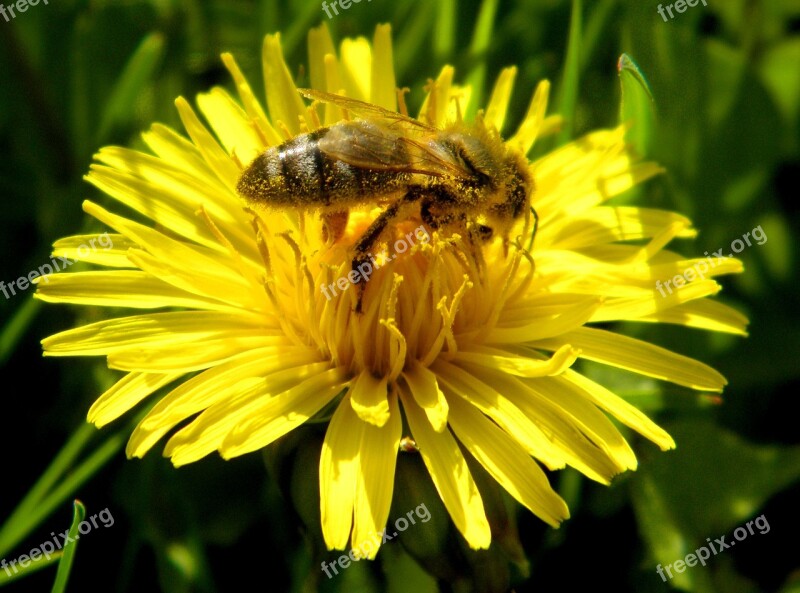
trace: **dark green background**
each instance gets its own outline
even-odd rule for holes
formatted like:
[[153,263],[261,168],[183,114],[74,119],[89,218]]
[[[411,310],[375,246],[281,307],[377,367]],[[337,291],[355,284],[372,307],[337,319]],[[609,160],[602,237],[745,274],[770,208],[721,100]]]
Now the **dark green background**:
[[[307,84],[306,35],[310,27],[327,22],[337,43],[345,36],[372,35],[376,23],[392,23],[398,84],[413,88],[409,104],[418,108],[424,82],[446,64],[455,64],[457,81],[474,81],[484,100],[502,66],[520,66],[507,125],[511,130],[522,116],[538,79],[553,81],[551,112],[563,105],[573,135],[619,122],[620,90],[615,62],[623,51],[633,57],[649,81],[656,105],[648,152],[669,171],[631,196],[640,205],[678,210],[692,218],[701,235],[671,247],[689,255],[717,251],[760,224],[769,241],[741,252],[745,274],[724,278],[721,299],[750,316],[750,337],[745,339],[673,327],[620,328],[713,365],[730,380],[720,406],[690,391],[595,367],[583,369],[654,416],[677,439],[678,450],[666,454],[631,434],[641,465],[608,488],[591,483],[570,470],[551,475],[554,484],[570,504],[573,517],[555,532],[527,512],[519,513],[520,541],[530,562],[528,579],[516,565],[510,574],[515,591],[575,591],[601,582],[614,591],[666,591],[654,565],[674,562],[710,538],[716,539],[763,512],[771,526],[669,584],[698,592],[800,591],[800,485],[800,441],[797,425],[799,319],[796,284],[800,105],[800,0],[710,0],[664,23],[651,0],[569,2],[565,0],[436,1],[366,0],[328,21],[318,2],[49,1],[0,24],[0,234],[3,246],[0,280],[11,281],[46,262],[52,242],[65,235],[102,230],[81,212],[82,199],[110,202],[82,180],[94,151],[106,144],[142,146],[137,134],[156,120],[181,129],[173,102],[218,84],[232,88],[218,54],[231,51],[263,99],[259,47],[264,34],[281,30],[287,62],[299,85]],[[177,471],[154,450],[142,461],[126,461],[120,451],[5,557],[13,559],[70,525],[72,496],[82,499],[90,515],[108,506],[116,521],[112,528],[95,530],[79,546],[68,590],[141,591],[233,591],[244,576],[264,591],[313,591],[320,570],[295,509],[310,509],[320,428],[310,427],[281,442],[271,456],[276,472],[269,476],[258,453],[226,463],[215,456]],[[33,302],[29,291],[1,301],[0,525],[84,418],[89,406],[111,378],[100,362],[83,359],[42,359],[39,339],[108,313]],[[436,584],[411,561],[413,532],[385,546],[375,564],[359,563],[320,587],[324,591],[436,591]],[[461,575],[488,574],[505,562],[499,553],[465,558],[456,537],[443,552]],[[9,586],[9,591],[49,591],[56,571],[53,566]],[[131,414],[93,437],[83,457],[114,433],[128,434]],[[572,62],[566,58],[573,4],[581,16]],[[405,497],[419,485],[397,482]],[[444,509],[428,506],[441,523]]]

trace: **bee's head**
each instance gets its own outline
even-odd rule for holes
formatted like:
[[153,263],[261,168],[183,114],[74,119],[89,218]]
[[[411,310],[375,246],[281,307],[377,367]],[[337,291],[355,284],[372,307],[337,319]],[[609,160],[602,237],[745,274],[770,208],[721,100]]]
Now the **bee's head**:
[[493,233],[484,232],[479,234],[487,240],[494,236],[501,235],[507,240],[512,227],[524,215],[528,212],[530,204],[530,198],[533,191],[533,180],[528,170],[527,160],[522,156],[516,153],[509,153],[504,162],[503,171],[503,183],[490,201],[486,214],[485,226]]

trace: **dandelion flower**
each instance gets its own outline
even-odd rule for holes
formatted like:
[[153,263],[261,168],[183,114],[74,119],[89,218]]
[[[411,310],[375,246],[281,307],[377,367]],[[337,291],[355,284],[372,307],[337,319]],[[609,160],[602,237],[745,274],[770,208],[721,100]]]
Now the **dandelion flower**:
[[[86,179],[137,215],[123,215],[86,200],[84,210],[112,230],[113,248],[78,252],[91,236],[68,237],[55,243],[54,254],[105,267],[101,270],[56,274],[38,286],[37,297],[48,302],[139,309],[140,313],[102,320],[43,339],[46,356],[106,356],[108,366],[125,374],[90,407],[88,420],[101,428],[163,388],[170,387],[133,431],[126,455],[139,458],[169,433],[164,453],[178,467],[217,452],[228,459],[261,449],[326,409],[335,409],[328,423],[319,469],[322,530],[328,549],[363,548],[386,525],[400,440],[411,436],[454,524],[472,548],[487,548],[492,538],[482,499],[465,459],[465,450],[515,499],[553,527],[569,516],[567,506],[550,486],[545,471],[571,466],[601,484],[637,465],[636,457],[612,418],[666,450],[675,446],[672,438],[635,407],[573,368],[581,358],[702,391],[721,392],[725,378],[700,362],[609,329],[606,322],[669,323],[741,335],[746,321],[735,311],[707,298],[720,291],[714,276],[742,271],[741,263],[733,258],[709,261],[707,275],[661,295],[655,281],[671,278],[703,260],[687,259],[665,248],[672,239],[694,236],[689,220],[673,212],[609,204],[608,200],[661,172],[655,164],[637,161],[627,152],[624,128],[598,130],[530,163],[539,232],[521,220],[506,245],[499,238],[480,247],[479,258],[459,235],[434,233],[399,252],[398,238],[412,239],[413,219],[400,221],[381,245],[396,255],[374,272],[366,285],[364,313],[353,312],[357,290],[346,287],[329,298],[322,290],[350,272],[353,244],[380,211],[377,204],[354,208],[340,238],[332,241],[318,215],[249,206],[235,190],[243,168],[267,148],[346,117],[337,106],[309,107],[298,93],[275,35],[264,38],[263,58],[268,116],[230,54],[221,56],[234,81],[239,101],[218,87],[196,98],[207,125],[183,97],[175,101],[188,138],[156,123],[143,136],[151,154],[113,146],[101,149]],[[337,53],[325,26],[309,35],[311,87],[398,110],[389,26],[378,26],[371,46],[365,38],[345,40]],[[420,116],[439,129],[458,121],[469,102],[471,89],[454,85],[454,70],[447,66],[430,85]],[[506,141],[507,149],[526,156],[537,139],[556,123],[546,115],[548,83],[540,83],[520,126]],[[482,116],[490,133],[502,133],[516,69],[503,70]]]

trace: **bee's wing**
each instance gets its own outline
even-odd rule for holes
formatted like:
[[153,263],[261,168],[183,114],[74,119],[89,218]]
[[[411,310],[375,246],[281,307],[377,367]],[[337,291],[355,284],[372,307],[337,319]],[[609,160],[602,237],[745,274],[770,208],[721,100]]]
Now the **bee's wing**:
[[436,128],[417,120],[404,115],[367,102],[327,92],[311,89],[297,89],[301,94],[310,99],[333,104],[365,119],[383,121],[388,128],[405,128],[419,134],[431,134],[437,132]]
[[466,179],[471,173],[453,160],[441,146],[434,142],[409,138],[395,133],[391,130],[366,120],[345,122],[330,127],[327,132],[318,142],[318,146],[321,151],[332,158],[360,168],[420,174],[438,177],[449,176]]

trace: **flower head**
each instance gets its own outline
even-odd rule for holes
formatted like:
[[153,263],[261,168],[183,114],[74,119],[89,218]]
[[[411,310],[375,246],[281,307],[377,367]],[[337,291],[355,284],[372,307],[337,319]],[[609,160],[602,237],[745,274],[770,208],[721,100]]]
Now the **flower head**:
[[[705,364],[608,329],[604,323],[624,320],[681,325],[742,334],[745,320],[731,309],[707,299],[721,288],[711,277],[742,270],[734,258],[710,262],[708,275],[663,294],[656,284],[696,264],[664,248],[672,239],[694,236],[688,219],[672,212],[608,204],[608,200],[660,172],[656,164],[636,162],[627,151],[623,128],[596,131],[527,165],[533,188],[530,198],[538,217],[538,231],[529,216],[519,216],[508,234],[477,243],[469,233],[480,220],[466,222],[461,233],[426,227],[418,209],[396,219],[373,244],[380,261],[359,287],[352,278],[353,246],[387,205],[364,200],[333,233],[332,220],[309,209],[260,207],[243,199],[235,189],[245,167],[268,148],[352,116],[335,104],[306,105],[293,83],[275,35],[264,39],[263,58],[269,118],[230,54],[222,56],[239,93],[239,103],[220,87],[197,97],[210,131],[182,97],[176,104],[189,139],[157,123],[143,137],[153,154],[116,147],[102,148],[86,179],[152,224],[144,224],[87,201],[84,210],[115,231],[112,248],[85,254],[76,250],[88,237],[69,237],[55,243],[55,254],[103,266],[106,270],[53,275],[36,293],[45,301],[142,309],[142,313],[109,319],[53,335],[42,342],[50,356],[100,355],[125,375],[93,404],[87,419],[101,427],[165,386],[171,387],[139,424],[126,447],[128,456],[142,456],[171,431],[164,453],[179,466],[217,451],[226,459],[261,449],[331,406],[335,409],[328,425],[319,468],[322,527],[328,548],[359,547],[386,525],[400,440],[411,436],[455,525],[472,548],[487,548],[492,537],[480,493],[467,465],[464,450],[523,505],[554,527],[569,515],[566,505],[550,486],[543,470],[571,466],[600,483],[636,466],[636,456],[610,417],[638,432],[663,449],[675,447],[672,438],[632,405],[572,368],[579,357],[699,390],[721,391],[726,380]],[[311,86],[397,111],[389,26],[380,26],[371,47],[365,39],[344,40],[337,56],[326,28],[314,29],[309,38]],[[447,66],[429,86],[420,119],[440,130],[477,124],[461,121],[471,90],[453,84],[454,70]],[[521,160],[557,120],[546,116],[548,83],[538,86],[523,122],[502,146]],[[500,139],[515,71],[502,71],[481,120],[486,133]],[[362,293],[363,311],[354,311]]]

